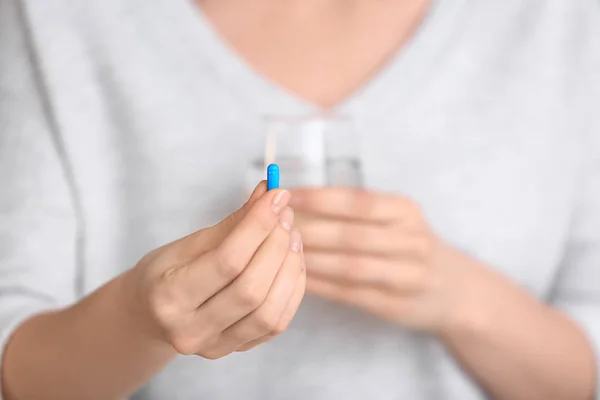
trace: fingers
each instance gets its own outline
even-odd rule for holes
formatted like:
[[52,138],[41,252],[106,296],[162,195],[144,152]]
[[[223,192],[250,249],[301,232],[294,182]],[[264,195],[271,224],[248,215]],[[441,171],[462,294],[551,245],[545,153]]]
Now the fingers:
[[252,207],[267,191],[267,181],[261,181],[254,190],[245,204],[238,210],[226,218],[218,224],[211,228],[212,232],[210,232],[210,241],[214,244],[208,248],[212,249],[222,242],[225,238],[233,229],[247,214]]
[[[263,243],[271,234],[275,227],[279,228],[276,237],[287,242],[281,245],[286,249],[289,232],[281,233],[283,228],[280,222],[280,215],[289,201],[289,192],[282,190],[273,190],[258,198],[245,215],[233,228],[223,241],[213,249],[199,256],[188,263],[167,272],[166,277],[174,284],[170,285],[179,291],[178,297],[187,302],[186,306],[195,309],[226,286],[242,273]],[[286,212],[287,217],[281,216],[284,220],[290,215]],[[279,267],[285,254],[284,252],[280,261]]]
[[391,226],[383,226],[338,220],[316,219],[304,219],[296,225],[300,230],[304,238],[304,245],[307,249],[334,252],[362,253],[366,254],[392,257],[415,253],[415,254],[426,253],[429,245],[427,236],[416,232],[407,232]]
[[358,285],[371,286],[379,290],[386,290],[405,294],[409,292],[420,290],[427,281],[430,274],[422,264],[412,262],[408,260],[398,261],[400,260],[341,253],[307,252],[305,256],[309,276],[320,280],[338,282],[348,285]]
[[232,283],[210,299],[198,309],[196,318],[199,326],[212,325],[217,331],[221,332],[255,310],[263,304],[276,277],[286,258],[292,244],[290,238],[290,231],[293,221],[293,211],[288,207],[282,214],[282,221],[260,247],[245,270]]
[[267,192],[267,182],[268,181],[264,180],[258,184],[247,201],[242,207],[240,210],[244,210],[244,216],[246,211],[262,196]]
[[402,296],[395,296],[373,287],[341,284],[329,280],[321,279],[314,277],[308,277],[307,282],[307,292],[328,300],[342,303],[359,308],[369,313],[380,316],[389,320],[393,320],[395,316],[400,314],[402,309],[407,306]]
[[411,201],[403,197],[369,192],[361,189],[342,187],[307,189],[294,189],[292,205],[297,212],[342,219],[354,219],[380,223],[391,223],[406,214],[410,215],[418,210]]
[[305,270],[301,274],[296,284],[296,286],[292,295],[286,306],[286,308],[280,319],[276,329],[237,348],[236,351],[246,351],[270,340],[288,328],[296,313],[303,299],[306,289],[306,275]]
[[223,221],[209,228],[203,229],[183,238],[179,241],[177,250],[182,257],[195,255],[197,256],[209,250],[213,249],[224,240],[224,239],[247,213],[260,197],[266,193],[267,189],[267,185],[266,181],[261,181],[256,187],[246,203],[239,209],[225,218]]
[[212,254],[215,269],[225,280],[230,281],[236,278],[250,261],[259,247],[271,233],[274,227],[278,225],[280,214],[286,207],[290,199],[290,193],[280,189],[269,192],[255,202],[244,216]]
[[225,330],[221,336],[222,346],[222,351],[228,353],[237,349],[242,345],[260,338],[267,340],[285,331],[297,309],[303,296],[306,281],[305,270],[300,251],[300,232],[294,231],[291,238],[290,248],[285,261],[277,275],[264,301],[258,308]]

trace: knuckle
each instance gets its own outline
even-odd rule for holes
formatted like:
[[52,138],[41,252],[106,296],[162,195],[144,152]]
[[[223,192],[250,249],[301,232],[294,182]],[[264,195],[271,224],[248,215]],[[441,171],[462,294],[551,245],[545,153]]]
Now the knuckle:
[[287,330],[289,326],[291,321],[289,320],[285,320],[287,321],[282,321],[277,324],[271,331],[271,335],[268,335],[268,339],[270,339],[283,333]]
[[251,350],[259,344],[257,343],[252,343],[250,344],[246,344],[236,349],[235,352],[246,352],[250,350]]
[[185,355],[192,355],[197,353],[201,345],[201,343],[199,339],[193,335],[187,334],[180,334],[172,335],[171,342],[172,347],[180,354]]
[[221,246],[218,249],[216,253],[217,267],[219,274],[228,280],[233,280],[242,272],[246,265],[241,261],[239,256],[235,249],[230,248]]
[[204,358],[210,360],[217,360],[227,355],[228,353],[218,349],[210,348],[212,349],[208,349],[200,351],[196,353],[194,353]]
[[178,317],[182,311],[181,307],[183,303],[180,299],[181,295],[175,283],[174,277],[177,273],[176,269],[169,269],[163,273],[160,279],[152,284],[148,300],[150,309],[153,314],[159,322],[164,325],[171,325]]
[[221,221],[221,223],[224,227],[226,230],[230,230],[237,224],[238,216],[239,211],[234,213],[230,214]]
[[254,322],[258,328],[262,332],[272,332],[276,330],[279,322],[279,318],[272,313],[265,311],[260,311],[255,315]]
[[268,212],[256,212],[253,216],[254,221],[258,229],[262,232],[268,233],[272,230],[276,222],[276,217],[274,213]]
[[246,309],[254,310],[259,307],[263,302],[265,298],[266,294],[252,285],[241,285],[234,291],[237,303]]
[[178,318],[179,314],[179,310],[176,304],[172,302],[168,301],[163,301],[156,297],[150,299],[150,305],[152,314],[160,326],[164,328],[167,328],[173,325]]

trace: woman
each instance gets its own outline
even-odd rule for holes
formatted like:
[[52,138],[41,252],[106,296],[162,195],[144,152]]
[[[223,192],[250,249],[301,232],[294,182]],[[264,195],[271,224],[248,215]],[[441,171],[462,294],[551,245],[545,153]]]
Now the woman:
[[[0,170],[2,185],[0,216],[0,329],[3,340],[2,388],[4,399],[308,399],[594,399],[597,383],[595,350],[600,342],[600,118],[592,112],[599,102],[600,14],[597,1],[363,1],[125,0],[54,1],[4,0],[0,3]],[[248,156],[262,145],[261,118],[264,114],[305,115],[327,108],[353,117],[361,134],[365,189],[329,188],[266,191],[262,183],[240,211],[206,229],[235,209]]]

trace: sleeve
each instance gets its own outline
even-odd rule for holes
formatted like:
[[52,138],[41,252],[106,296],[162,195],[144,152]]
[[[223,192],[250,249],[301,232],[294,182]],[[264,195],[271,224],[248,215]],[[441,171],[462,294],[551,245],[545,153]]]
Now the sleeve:
[[35,57],[31,50],[19,0],[0,0],[0,362],[2,358],[2,352],[13,330],[26,319],[35,314],[71,303],[76,296],[76,262],[77,220],[64,164],[61,160],[57,138],[50,128],[49,119],[40,89],[39,76],[32,61]]
[[[595,399],[600,400],[600,90],[589,101],[588,105],[592,105],[588,115],[593,117],[585,119],[590,122],[588,126],[591,140],[586,141],[585,147],[592,154],[588,157],[582,176],[581,188],[578,199],[578,206],[574,214],[570,238],[560,273],[553,291],[552,301],[553,305],[567,313],[582,328],[595,352],[596,358],[596,395]],[[596,71],[600,74],[600,62]],[[600,81],[600,75],[596,73],[596,79]]]
[[597,390],[596,399],[600,400],[600,285],[600,157],[598,157],[585,178],[585,186],[582,201],[575,220],[571,238],[562,269],[553,294],[552,303],[573,318],[583,330],[595,351],[597,376],[596,385]]
[[577,207],[574,211],[570,236],[561,270],[555,285],[551,302],[568,315],[582,328],[595,352],[596,366],[596,393],[594,399],[600,400],[600,1],[594,0],[585,3],[584,14],[580,19],[581,25],[588,27],[579,43],[586,43],[583,47],[586,61],[582,64],[585,70],[580,76],[586,77],[578,85],[576,92],[581,96],[579,101],[581,116],[579,126],[586,136],[583,147],[587,150],[577,201]]

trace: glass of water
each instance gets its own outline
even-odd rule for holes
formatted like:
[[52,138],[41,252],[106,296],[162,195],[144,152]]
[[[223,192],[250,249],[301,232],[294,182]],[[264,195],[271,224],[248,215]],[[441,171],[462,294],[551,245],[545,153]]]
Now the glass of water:
[[358,187],[362,186],[362,174],[359,156],[359,143],[351,117],[326,114],[303,117],[279,116],[269,116],[264,118],[263,127],[265,138],[264,153],[255,156],[252,160],[246,179],[246,190],[252,190],[258,181],[265,179],[266,167],[273,162],[280,166],[281,187],[286,188],[314,186],[345,186]]

